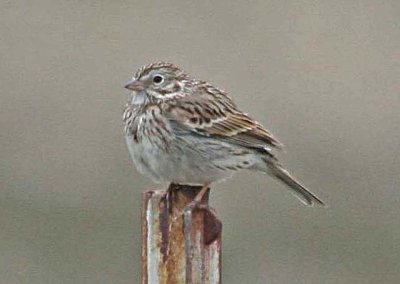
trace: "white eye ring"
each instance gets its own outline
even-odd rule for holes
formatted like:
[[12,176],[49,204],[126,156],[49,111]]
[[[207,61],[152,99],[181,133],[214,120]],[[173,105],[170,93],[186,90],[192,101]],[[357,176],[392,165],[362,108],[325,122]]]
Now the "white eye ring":
[[158,85],[163,83],[164,81],[164,77],[162,75],[158,74],[157,74],[155,75],[154,75],[152,80],[153,82],[154,83]]

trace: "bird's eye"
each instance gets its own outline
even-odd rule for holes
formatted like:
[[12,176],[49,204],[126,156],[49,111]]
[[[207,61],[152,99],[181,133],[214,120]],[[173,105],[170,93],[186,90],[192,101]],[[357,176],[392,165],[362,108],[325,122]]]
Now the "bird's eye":
[[153,82],[156,84],[160,84],[164,81],[164,77],[158,74],[153,77]]

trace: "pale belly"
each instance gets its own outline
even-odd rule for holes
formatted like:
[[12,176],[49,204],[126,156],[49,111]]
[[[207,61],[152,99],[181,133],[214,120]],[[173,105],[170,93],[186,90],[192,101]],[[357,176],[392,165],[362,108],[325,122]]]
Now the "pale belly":
[[140,142],[134,142],[131,136],[126,136],[127,145],[136,168],[143,174],[148,176],[157,182],[171,182],[185,184],[202,184],[222,180],[228,178],[235,172],[241,169],[251,166],[254,162],[254,154],[250,153],[248,155],[236,156],[231,154],[234,150],[228,145],[225,147],[219,143],[205,145],[202,141],[174,141],[167,152],[155,146],[144,139]]

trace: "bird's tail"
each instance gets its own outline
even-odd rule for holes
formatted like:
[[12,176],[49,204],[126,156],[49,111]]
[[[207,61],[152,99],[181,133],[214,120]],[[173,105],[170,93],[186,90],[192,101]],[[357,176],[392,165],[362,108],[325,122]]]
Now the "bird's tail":
[[278,179],[288,186],[292,193],[304,204],[308,206],[313,206],[314,204],[324,206],[324,202],[302,185],[293,177],[290,174],[287,170],[282,167],[279,163],[273,162],[269,162],[268,165],[269,169],[269,173],[270,173]]

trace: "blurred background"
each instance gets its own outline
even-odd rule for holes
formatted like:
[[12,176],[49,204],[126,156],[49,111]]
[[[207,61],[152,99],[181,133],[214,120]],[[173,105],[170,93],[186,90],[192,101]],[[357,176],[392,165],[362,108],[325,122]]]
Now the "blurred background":
[[196,77],[209,81],[229,92],[240,107],[270,129],[287,147],[278,156],[298,178],[328,204],[329,208],[305,208],[280,184],[265,175],[243,172],[227,182],[213,185],[211,200],[224,223],[223,240],[223,283],[400,283],[400,110],[400,2],[364,0],[342,1],[210,1],[153,1],[1,0],[0,8],[0,283],[140,283],[140,203],[142,190],[167,187],[154,184],[134,169],[123,138],[121,116],[123,107],[129,96],[123,85],[141,65],[161,60],[174,62]]

